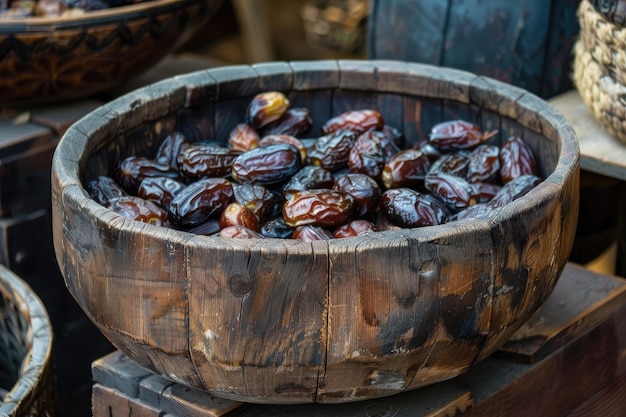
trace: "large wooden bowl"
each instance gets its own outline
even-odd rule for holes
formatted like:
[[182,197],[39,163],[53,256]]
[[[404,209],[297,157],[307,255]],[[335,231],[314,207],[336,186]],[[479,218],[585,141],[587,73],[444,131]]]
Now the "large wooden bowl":
[[[575,133],[561,115],[542,100],[518,88],[461,71],[416,64],[387,61],[311,61],[216,68],[166,80],[128,94],[92,112],[71,127],[59,143],[53,162],[53,230],[57,259],[70,292],[106,337],[136,362],[165,377],[224,397],[253,402],[343,402],[378,397],[420,387],[459,375],[500,347],[548,298],[568,258],[574,238],[578,212],[579,154]],[[83,185],[97,175],[109,174],[120,158],[133,154],[153,155],[163,138],[176,127],[194,139],[209,138],[226,139],[255,94],[267,90],[284,90],[294,106],[311,108],[315,131],[331,116],[351,108],[380,108],[388,124],[401,128],[411,142],[423,137],[435,122],[456,118],[470,119],[489,129],[498,128],[500,140],[512,134],[522,135],[535,151],[544,181],[524,197],[500,209],[488,220],[470,220],[431,227],[376,233],[374,237],[312,242],[271,239],[242,240],[194,235],[126,219],[91,200]]]
[[202,24],[208,21],[224,0],[150,0],[144,2],[102,10],[90,11],[80,15],[44,18],[34,17],[0,21],[0,106],[13,107],[26,107],[33,104],[50,103],[80,98],[109,89],[151,68],[183,42]]

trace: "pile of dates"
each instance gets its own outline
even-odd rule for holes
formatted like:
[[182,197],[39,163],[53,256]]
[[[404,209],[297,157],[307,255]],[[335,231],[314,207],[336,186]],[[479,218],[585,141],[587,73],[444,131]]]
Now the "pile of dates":
[[321,137],[305,138],[313,126],[309,109],[291,107],[288,98],[280,92],[271,91],[256,95],[249,104],[244,120],[230,132],[228,143],[190,142],[182,133],[174,132],[166,137],[153,157],[131,156],[121,161],[113,173],[91,180],[87,187],[92,199],[128,218],[198,234],[245,238],[290,238],[310,241],[359,236],[376,231],[437,225],[450,221],[489,216],[493,211],[524,195],[540,182],[535,158],[530,148],[520,137],[512,136],[499,146],[488,144],[487,140],[497,132],[483,132],[475,125],[462,120],[445,121],[434,126],[427,139],[406,148],[403,133],[385,123],[381,114],[373,109],[351,110],[330,119],[322,127]]

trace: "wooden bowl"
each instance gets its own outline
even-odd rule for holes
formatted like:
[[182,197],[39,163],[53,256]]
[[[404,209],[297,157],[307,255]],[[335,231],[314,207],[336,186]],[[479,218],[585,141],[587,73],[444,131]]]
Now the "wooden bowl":
[[[69,291],[106,337],[133,360],[166,378],[228,398],[266,403],[343,402],[379,397],[424,386],[459,375],[500,347],[548,298],[568,258],[574,239],[578,211],[579,153],[575,134],[564,118],[544,101],[519,88],[457,70],[393,61],[310,61],[216,68],[169,79],[131,93],[101,107],[72,126],[61,140],[54,157],[52,176],[54,246]],[[352,108],[378,108],[388,123],[403,130],[410,142],[423,138],[435,122],[459,118],[475,121],[487,129],[499,129],[498,141],[512,134],[522,135],[535,151],[544,180],[527,195],[500,209],[488,220],[470,220],[437,226],[375,233],[372,237],[310,242],[274,239],[252,240],[199,236],[126,219],[91,200],[84,184],[98,175],[108,175],[122,157],[134,154],[153,155],[163,138],[176,127],[194,139],[228,137],[228,133],[241,119],[253,95],[266,90],[285,91],[294,107],[309,107],[313,115],[315,132],[331,116]]]
[[80,98],[111,88],[149,69],[171,52],[216,12],[224,0],[151,0],[145,2],[102,10],[90,11],[80,15],[52,18],[25,18],[0,21],[0,105],[10,107],[61,101]]

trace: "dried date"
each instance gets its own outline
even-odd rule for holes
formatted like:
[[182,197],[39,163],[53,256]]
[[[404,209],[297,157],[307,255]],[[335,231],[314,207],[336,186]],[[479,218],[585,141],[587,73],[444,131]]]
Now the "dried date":
[[168,216],[166,210],[154,203],[136,196],[128,195],[114,199],[110,203],[108,208],[117,213],[127,218],[134,220],[159,226],[166,226],[168,223]]
[[295,193],[292,198],[286,201],[283,207],[283,217],[288,225],[292,227],[296,227],[304,225],[311,225],[325,227],[336,227],[349,222],[352,218],[354,207],[354,200],[348,193],[335,190],[309,190]]
[[306,225],[302,226],[296,227],[292,235],[292,239],[296,239],[310,242],[312,241],[329,240],[333,239],[332,233],[323,227],[311,225]]
[[112,200],[129,194],[112,178],[105,176],[100,176],[95,179],[90,181],[87,185],[87,190],[91,198],[105,207],[109,205]]
[[499,156],[501,165],[500,172],[500,178],[503,184],[505,184],[522,175],[538,175],[538,171],[533,152],[525,141],[521,137],[515,136],[511,136],[501,147]]
[[360,134],[364,133],[370,130],[381,130],[384,125],[384,119],[379,111],[370,109],[364,109],[360,110],[353,110],[345,112],[328,120],[322,127],[322,131],[327,135],[334,132],[342,130],[348,130]]
[[220,177],[225,176],[230,173],[234,161],[241,154],[224,147],[199,143],[188,146],[180,153],[177,159],[178,170],[188,179],[193,180],[210,177]]
[[358,219],[352,221],[345,225],[340,226],[333,231],[333,238],[347,238],[352,237],[363,236],[371,232],[376,231],[375,225],[367,220]]
[[467,207],[477,202],[474,189],[469,182],[460,177],[442,172],[436,173],[429,173],[424,180],[424,184],[425,188],[444,202],[453,210],[459,210]]
[[148,177],[142,181],[138,189],[138,196],[144,199],[152,201],[164,208],[168,208],[172,199],[185,188],[184,184],[171,178],[163,177]]
[[177,158],[183,149],[190,145],[190,144],[186,137],[180,132],[174,132],[166,137],[159,147],[156,154],[155,158],[154,158],[157,163],[169,166],[173,168],[177,168]]
[[338,176],[335,180],[334,189],[348,193],[354,198],[354,207],[355,217],[360,218],[374,216],[377,209],[380,197],[380,188],[377,182],[369,176],[362,174],[349,173]]
[[384,166],[381,178],[382,183],[387,189],[401,187],[416,188],[422,185],[425,177],[431,167],[429,158],[422,151],[415,149],[408,149],[396,153]]
[[252,128],[259,129],[281,118],[290,106],[290,102],[286,96],[282,93],[277,91],[271,91],[257,94],[249,104],[246,111],[246,121]]
[[220,216],[219,225],[221,229],[231,226],[240,225],[256,232],[259,232],[259,224],[256,217],[247,207],[236,202],[232,202],[221,212]]
[[232,176],[235,181],[242,183],[274,184],[286,181],[302,167],[301,159],[299,150],[292,145],[284,144],[276,144],[257,148],[240,154],[234,161],[232,165]]
[[498,146],[482,144],[475,148],[470,155],[467,170],[466,178],[470,183],[485,182],[495,182],[500,171],[500,158],[499,156],[500,150]]
[[193,183],[184,188],[171,202],[169,206],[169,218],[174,225],[181,227],[190,227],[195,226],[205,221],[211,217],[219,215],[224,208],[230,203],[233,196],[233,189],[231,183],[227,180],[223,178],[206,178]]
[[313,123],[309,109],[305,108],[290,108],[277,120],[268,124],[261,130],[262,136],[275,135],[281,135],[283,134],[297,137],[306,133],[311,129]]
[[229,134],[228,145],[231,150],[238,152],[244,152],[258,147],[259,145],[260,137],[257,131],[246,123],[241,123],[234,127]]
[[429,136],[430,143],[440,150],[447,151],[472,148],[476,146],[497,134],[497,131],[487,132],[482,132],[480,128],[476,125],[462,120],[453,120],[436,124],[431,130]]
[[175,179],[179,179],[179,174],[177,170],[169,165],[163,164],[149,158],[137,156],[131,156],[124,159],[118,166],[114,173],[114,178],[121,187],[130,194],[136,195],[138,187],[143,180],[148,177],[167,177]]
[[406,188],[395,188],[385,191],[381,197],[380,209],[382,214],[393,223],[401,227],[419,227],[436,225],[444,223],[448,218],[449,212],[446,208],[444,203],[428,195],[420,193],[414,190]]
[[310,163],[313,165],[319,166],[329,170],[335,172],[347,167],[350,153],[357,139],[357,133],[347,130],[338,130],[317,139],[314,143],[308,154]]

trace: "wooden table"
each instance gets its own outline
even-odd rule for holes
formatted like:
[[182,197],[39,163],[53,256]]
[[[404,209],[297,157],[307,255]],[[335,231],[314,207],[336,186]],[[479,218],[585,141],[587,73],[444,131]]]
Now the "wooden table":
[[620,194],[615,199],[616,207],[612,208],[618,212],[617,229],[617,252],[615,270],[618,275],[626,277],[626,216],[624,212],[626,208],[626,144],[608,132],[591,113],[576,90],[573,90],[555,97],[548,101],[553,106],[560,111],[573,127],[579,139],[581,169],[590,172],[612,179],[618,180],[623,183],[618,187],[611,187]]
[[95,417],[168,416],[220,417],[231,416],[314,416],[318,417],[345,416],[431,417],[440,416],[496,416],[519,417],[527,416],[608,417],[623,417],[626,413],[626,280],[593,272],[570,262],[566,268],[549,300],[533,317],[500,351],[474,367],[467,373],[448,381],[417,390],[382,398],[347,404],[266,405],[248,404],[217,398],[203,391],[188,388],[146,371],[118,351],[96,360],[93,364],[92,410]]

